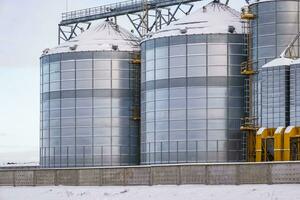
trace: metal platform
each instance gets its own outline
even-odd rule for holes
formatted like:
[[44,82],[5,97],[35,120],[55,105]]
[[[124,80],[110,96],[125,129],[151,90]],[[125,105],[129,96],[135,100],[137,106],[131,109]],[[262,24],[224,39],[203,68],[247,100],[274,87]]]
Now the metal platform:
[[[111,4],[90,8],[62,13],[62,20],[59,25],[67,25],[77,23],[87,22],[89,21],[101,19],[130,14],[141,12],[145,9],[145,0],[130,0],[127,1]],[[183,4],[200,1],[202,0],[150,0],[146,2],[147,9],[150,10],[158,8],[163,8],[181,4]]]
[[[90,28],[91,22],[100,19],[115,18],[115,21],[118,16],[126,16],[129,20],[137,34],[141,37],[145,36],[149,32],[160,30],[163,26],[168,25],[172,22],[177,20],[177,14],[180,13],[187,15],[191,12],[193,6],[192,2],[198,2],[203,0],[127,0],[127,1],[95,7],[74,11],[62,13],[62,20],[58,26],[59,30],[58,41],[59,45],[61,40],[66,41],[70,40],[78,35],[82,32]],[[170,9],[173,5],[175,9]]]

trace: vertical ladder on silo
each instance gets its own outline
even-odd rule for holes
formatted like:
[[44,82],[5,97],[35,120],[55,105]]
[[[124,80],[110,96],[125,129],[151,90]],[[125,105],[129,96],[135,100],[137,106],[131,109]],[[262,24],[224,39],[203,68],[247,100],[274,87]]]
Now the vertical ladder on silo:
[[245,83],[244,88],[244,98],[245,106],[244,104],[245,108],[245,115],[247,116],[251,116],[251,108],[249,108],[253,105],[251,105],[251,101],[250,99],[251,97],[250,90],[251,84],[250,86],[250,81],[249,77],[245,79],[244,82]]
[[[132,53],[130,63],[130,87],[132,91],[132,96],[131,115],[132,125],[134,126],[138,126],[140,119],[140,72],[141,60],[140,53],[134,52],[136,53]],[[140,150],[140,142],[141,134],[140,136],[140,131],[138,128],[138,135],[136,139],[136,150],[137,148],[139,152]],[[135,144],[131,144],[132,139],[131,132],[130,130],[129,137],[130,142],[129,147],[129,151],[131,156],[132,155],[131,150],[134,145]],[[140,160],[140,152],[136,154],[135,159],[139,164]]]
[[252,51],[251,49],[252,45],[252,40],[250,26],[250,21],[256,18],[251,12],[248,7],[244,7],[242,11],[241,18],[243,20],[243,24],[244,42],[245,46],[244,51],[247,56],[247,61],[241,64],[241,74],[246,76],[245,80],[245,84],[244,93],[245,97],[244,101],[245,105],[245,116],[242,120],[241,131],[243,131],[243,153],[245,161],[254,162],[255,160],[255,141],[256,133],[258,129],[255,124],[255,118],[252,112],[252,86],[253,76],[256,72],[253,70]]
[[243,162],[247,161],[247,136],[246,132],[242,132],[242,161],[245,161]]
[[133,84],[132,86],[133,92],[133,96],[132,115],[132,119],[135,120],[140,120],[140,68],[141,60],[140,55],[139,53],[135,53],[133,54],[133,58],[131,61],[132,68],[130,69],[134,70],[132,72],[132,80],[131,80]]
[[[250,87],[249,82],[249,78],[247,77],[244,81],[244,108],[245,116],[249,116],[251,115],[251,111],[250,106],[251,108],[250,101],[250,94],[249,89]],[[248,133],[245,131],[243,131],[242,144],[243,160],[245,161],[250,160],[247,158],[248,152],[247,154],[247,149],[249,149],[249,144],[247,144],[247,137]],[[246,124],[245,119],[243,119],[242,125],[245,126]]]

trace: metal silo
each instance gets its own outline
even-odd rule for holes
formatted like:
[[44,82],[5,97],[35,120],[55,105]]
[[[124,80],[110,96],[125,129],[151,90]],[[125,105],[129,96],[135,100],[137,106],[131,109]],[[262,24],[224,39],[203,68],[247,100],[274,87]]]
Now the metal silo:
[[141,111],[141,164],[163,163],[196,162],[216,162],[237,161],[241,160],[242,155],[240,124],[240,119],[243,115],[243,90],[244,78],[240,73],[240,64],[247,58],[244,53],[245,43],[239,13],[224,4],[214,1],[196,12],[174,23],[152,35],[142,42]]
[[45,50],[41,58],[41,123],[40,158],[41,166],[48,167],[89,166],[110,165],[130,165],[139,163],[139,115],[139,72],[139,44],[137,39],[124,29],[110,21],[105,21],[100,25],[85,32],[79,36],[55,48]]
[[[251,62],[256,73],[253,77],[252,88],[253,95],[252,96],[252,115],[255,120],[256,127],[261,127],[263,119],[262,114],[262,84],[262,79],[261,69],[263,65],[276,58],[277,58],[290,42],[299,32],[299,22],[300,0],[255,0],[249,7],[255,18],[251,22],[251,31],[250,33],[252,38],[250,42],[252,49],[251,56]],[[296,43],[296,57],[299,53],[299,45]]]
[[300,125],[300,59],[298,59],[294,61],[290,68],[290,125],[293,126],[299,127]]
[[288,58],[281,57],[274,60],[262,66],[261,75],[262,73],[262,127],[269,128],[288,127],[290,124],[289,106],[290,102],[289,103],[290,95],[290,66],[293,60]]

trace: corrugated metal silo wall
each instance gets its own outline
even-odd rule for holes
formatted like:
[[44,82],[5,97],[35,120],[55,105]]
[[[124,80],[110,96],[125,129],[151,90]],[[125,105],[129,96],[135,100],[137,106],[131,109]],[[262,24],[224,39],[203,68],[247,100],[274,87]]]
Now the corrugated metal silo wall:
[[289,66],[275,66],[273,67],[262,68],[262,126],[269,128],[284,127],[288,127],[290,119],[289,112],[289,82],[290,76],[289,72],[290,68]]
[[207,34],[202,35],[177,36],[154,39],[150,39],[142,43],[142,65],[141,122],[141,164],[166,163],[195,162],[215,162],[238,161],[242,159],[242,150],[241,143],[242,135],[240,131],[240,118],[244,116],[243,94],[244,78],[240,73],[240,64],[247,58],[244,54],[244,39],[242,34]]
[[291,65],[290,72],[290,125],[299,127],[300,125],[300,81],[300,64],[293,64],[295,65]]
[[139,74],[139,66],[133,65],[132,62],[134,52],[77,52],[75,53],[64,53],[41,57],[41,123],[40,158],[41,166],[46,167],[61,167],[115,165],[131,165],[139,163],[139,122],[132,119],[133,99],[136,95],[139,95],[139,91],[134,91],[139,82],[138,76],[136,79],[136,74]]
[[[252,110],[252,115],[257,119],[255,124],[262,127],[262,114],[262,100],[261,96],[262,90],[261,83],[262,79],[261,68],[266,63],[279,56],[300,30],[299,26],[300,20],[299,21],[300,0],[278,0],[276,1],[268,1],[252,4],[250,7],[252,12],[255,14],[256,18],[251,23],[252,47],[252,56],[253,67],[258,73],[254,76],[254,80],[252,86],[252,101],[253,105]],[[299,42],[296,45],[296,57],[299,53]]]

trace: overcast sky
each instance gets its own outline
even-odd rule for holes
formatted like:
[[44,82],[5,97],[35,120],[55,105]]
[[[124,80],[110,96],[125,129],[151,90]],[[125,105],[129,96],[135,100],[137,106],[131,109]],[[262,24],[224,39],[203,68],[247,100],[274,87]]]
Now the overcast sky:
[[[0,95],[0,163],[11,161],[17,162],[38,161],[39,135],[39,60],[42,50],[53,47],[57,45],[57,25],[60,21],[61,13],[67,10],[73,10],[86,8],[111,3],[118,2],[121,0],[68,0],[68,7],[65,0],[0,0]],[[239,11],[244,2],[243,0],[231,0],[230,5]],[[130,23],[124,19],[120,22],[122,26],[130,27]],[[208,0],[204,0],[200,5],[208,3]]]

